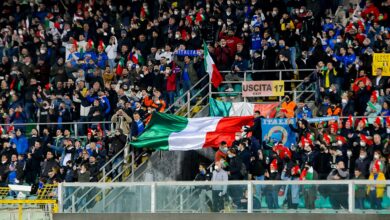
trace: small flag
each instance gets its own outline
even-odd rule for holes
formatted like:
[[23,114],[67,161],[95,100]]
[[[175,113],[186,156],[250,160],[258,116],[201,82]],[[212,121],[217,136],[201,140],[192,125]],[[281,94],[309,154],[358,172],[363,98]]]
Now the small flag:
[[106,49],[106,46],[102,40],[100,40],[99,43],[98,49],[101,48],[104,50]]
[[214,87],[217,89],[223,80],[222,76],[216,66],[212,58],[209,53],[206,43],[204,43],[204,63],[206,72],[208,73],[211,78],[211,81]]
[[87,43],[87,46],[90,48],[94,49],[94,43],[90,38]]
[[116,70],[116,74],[119,76],[121,76],[124,68],[124,59],[123,57],[119,60]]

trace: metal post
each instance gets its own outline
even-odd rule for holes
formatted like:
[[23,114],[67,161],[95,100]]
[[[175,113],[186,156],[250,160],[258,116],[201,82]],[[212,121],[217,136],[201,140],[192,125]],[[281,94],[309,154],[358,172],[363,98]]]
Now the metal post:
[[105,166],[102,171],[103,177],[103,182],[106,182],[106,173]]
[[23,220],[23,214],[22,216],[23,212],[22,209],[22,205],[20,202],[18,205],[18,218],[19,220]]
[[76,123],[74,123],[74,133],[76,140],[78,137],[78,124]]
[[102,191],[102,196],[103,210],[102,209],[103,213],[105,212],[106,198],[105,192],[105,188],[103,188]]
[[179,205],[180,209],[180,213],[183,213],[183,194],[180,194],[179,197],[180,203],[180,207]]
[[58,203],[59,213],[63,213],[63,186],[61,182],[59,185],[58,183]]
[[209,87],[208,85],[209,89],[209,94],[208,92],[209,99],[209,103],[210,103],[212,96],[212,87],[211,78],[209,75]]
[[[282,79],[282,72],[280,69],[279,74],[279,81],[283,80]],[[280,95],[279,97],[279,102],[283,101],[282,100],[282,98]],[[284,87],[285,89],[285,85],[284,83]]]
[[248,182],[247,187],[247,198],[248,196],[247,201],[248,199],[247,204],[247,212],[249,213],[253,213],[253,184],[250,180],[250,182]]
[[132,150],[131,154],[131,158],[132,156],[131,161],[132,161],[131,164],[131,182],[134,182],[134,177],[135,179],[134,175],[135,177],[134,170],[135,160],[135,156],[134,147],[131,147],[131,152]]
[[187,118],[190,118],[190,108],[191,110],[190,102],[191,104],[190,100],[191,96],[190,98],[191,93],[190,95],[190,91],[191,90],[187,91]]
[[351,181],[351,182],[348,183],[348,210],[351,215],[354,211],[355,205],[355,191],[354,189],[355,183]]
[[296,102],[297,92],[295,88],[293,92],[294,98],[295,103]]
[[151,213],[155,213],[156,211],[156,183],[152,183],[151,186]]
[[72,201],[71,213],[76,213],[75,204],[75,197],[74,192],[71,197]]

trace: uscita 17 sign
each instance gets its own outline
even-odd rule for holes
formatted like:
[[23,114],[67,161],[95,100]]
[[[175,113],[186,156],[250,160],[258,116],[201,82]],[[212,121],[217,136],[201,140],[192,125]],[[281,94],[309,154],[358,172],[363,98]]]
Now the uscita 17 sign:
[[247,81],[242,83],[242,96],[245,97],[260,97],[279,96],[284,96],[284,81]]

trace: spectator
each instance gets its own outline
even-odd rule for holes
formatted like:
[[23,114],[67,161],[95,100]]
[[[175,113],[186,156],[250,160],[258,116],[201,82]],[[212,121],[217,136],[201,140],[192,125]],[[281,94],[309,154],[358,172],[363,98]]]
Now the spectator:
[[[53,178],[57,173],[57,171],[53,171],[53,169],[59,168],[57,161],[56,162],[53,153],[50,151],[48,151],[46,155],[46,158],[44,162],[43,163],[41,171],[41,177],[46,179]],[[51,172],[53,172],[50,178],[49,174]]]
[[[345,187],[338,186],[336,187],[332,187],[331,190],[329,198],[333,209],[337,209],[344,208],[348,207],[348,203],[346,197],[347,192],[347,188]],[[336,168],[333,169],[328,176],[327,180],[332,180],[349,179],[349,174],[346,170],[343,161],[339,161],[337,164]]]
[[255,111],[254,116],[254,123],[252,127],[243,129],[246,132],[252,132],[251,140],[252,146],[252,147],[251,151],[255,153],[261,148],[260,143],[262,143],[262,134],[261,122],[261,118],[265,118],[262,116],[261,117],[260,111]]
[[[212,188],[212,194],[213,208],[213,212],[220,212],[224,207],[224,197],[226,194],[227,190],[227,186],[225,185],[213,185]],[[220,161],[216,161],[215,164],[215,169],[213,172],[211,181],[228,181],[228,173],[222,168],[222,164]]]
[[27,138],[23,136],[21,131],[19,128],[16,132],[16,136],[10,140],[11,145],[14,145],[18,154],[26,154],[28,150],[28,143]]
[[[382,209],[382,201],[384,194],[384,190],[385,186],[381,184],[376,184],[378,185],[371,185],[367,187],[367,193],[370,199],[371,210],[372,209]],[[384,175],[382,171],[383,169],[383,162],[377,159],[376,159],[373,167],[370,173],[369,180],[385,181],[386,180]]]
[[132,121],[131,117],[124,111],[121,109],[120,109],[112,116],[111,121],[116,124],[115,127],[118,128],[122,129],[124,134],[129,134],[130,132],[130,127],[129,125]]
[[[366,196],[365,186],[362,185],[358,185],[355,190],[355,208],[358,209],[364,209],[364,200]],[[361,180],[366,179],[366,178],[362,173],[358,167],[356,167],[355,170],[354,174],[354,178],[352,179]]]
[[[278,199],[277,199],[280,186],[279,186],[268,185],[264,187],[266,202],[269,210],[270,209],[277,209],[279,208]],[[265,176],[266,180],[281,180],[281,176],[278,170],[278,164],[277,159],[273,159],[271,163],[270,162],[269,172],[268,169],[265,173]]]

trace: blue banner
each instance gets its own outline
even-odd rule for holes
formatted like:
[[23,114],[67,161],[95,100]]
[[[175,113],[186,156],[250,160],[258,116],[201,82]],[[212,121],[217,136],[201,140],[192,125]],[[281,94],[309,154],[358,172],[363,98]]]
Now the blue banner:
[[338,121],[339,119],[339,117],[337,116],[333,116],[329,117],[325,117],[309,118],[305,119],[310,123],[314,123],[326,121],[332,121],[330,120]]
[[199,56],[199,51],[197,50],[179,50],[174,53],[178,56],[184,56],[195,57]]
[[[289,148],[290,148],[291,144],[295,144],[296,142],[296,135],[289,127],[288,123],[288,119],[281,119],[276,118],[272,119],[261,119],[262,129],[262,139],[264,140],[268,140],[268,139],[276,141],[281,141],[283,145]],[[296,119],[290,119],[291,122],[294,127],[295,125]]]

